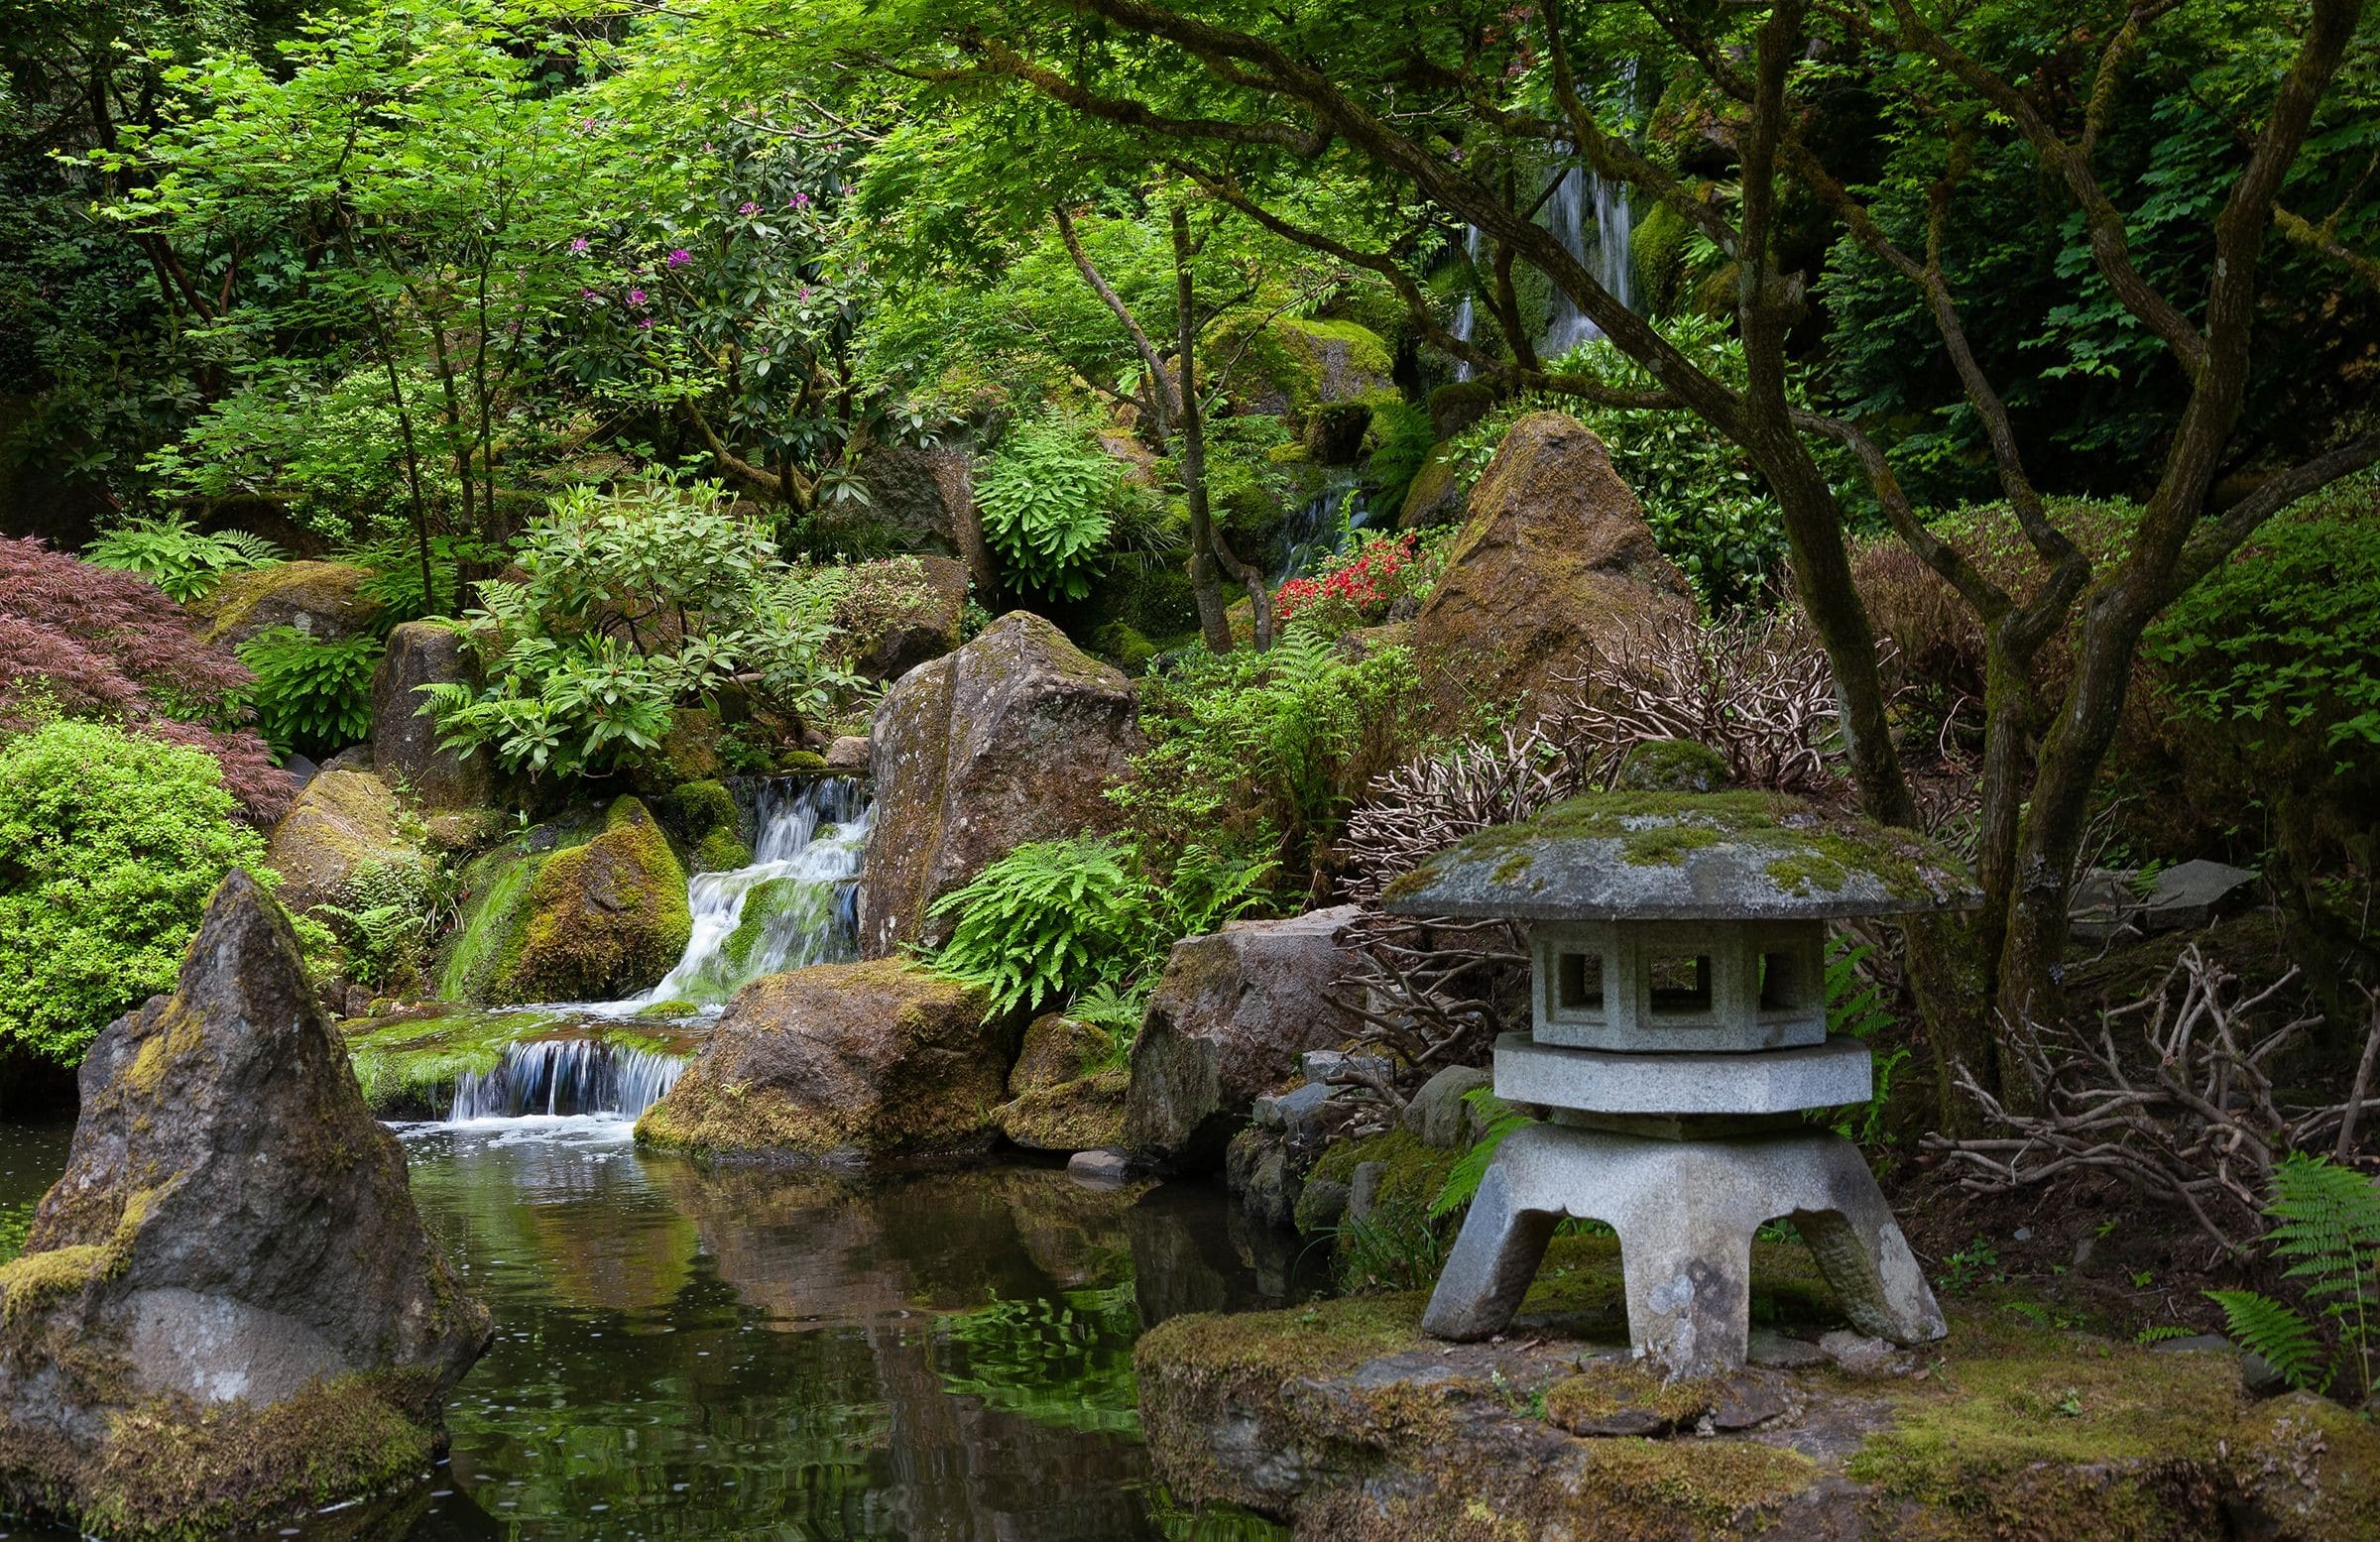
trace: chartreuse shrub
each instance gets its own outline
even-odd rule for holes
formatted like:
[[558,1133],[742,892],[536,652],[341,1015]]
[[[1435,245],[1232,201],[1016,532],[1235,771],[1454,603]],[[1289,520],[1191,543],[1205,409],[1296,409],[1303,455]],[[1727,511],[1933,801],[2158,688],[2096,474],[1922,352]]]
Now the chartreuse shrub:
[[59,719],[0,745],[0,1044],[71,1065],[99,1028],[150,996],[172,990],[180,958],[214,886],[235,866],[272,885],[261,836],[233,819],[236,805],[215,760],[204,753],[89,722]]
[[2380,1187],[2353,1168],[2294,1151],[2273,1169],[2267,1245],[2287,1265],[2283,1277],[2300,1282],[2316,1315],[2254,1291],[2232,1290],[2207,1292],[2224,1311],[2232,1338],[2267,1361],[2293,1386],[2323,1392],[2344,1373],[2358,1395],[2374,1386],[2375,1350],[2380,1350]]

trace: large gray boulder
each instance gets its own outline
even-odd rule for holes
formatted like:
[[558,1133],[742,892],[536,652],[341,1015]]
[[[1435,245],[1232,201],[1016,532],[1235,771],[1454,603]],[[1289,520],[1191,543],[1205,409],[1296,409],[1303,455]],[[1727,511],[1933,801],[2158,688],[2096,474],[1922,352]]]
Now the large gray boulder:
[[960,529],[972,512],[972,459],[964,445],[917,446],[898,444],[871,446],[861,459],[858,475],[869,496],[867,517],[896,533],[904,544],[914,550],[952,556],[962,554]]
[[1077,650],[1053,624],[1027,612],[1005,615],[960,651],[911,669],[879,704],[869,736],[876,804],[858,928],[864,958],[888,958],[909,944],[946,941],[951,920],[928,917],[932,904],[1019,845],[1113,827],[1118,813],[1102,792],[1127,774],[1129,759],[1140,746],[1130,681]]
[[423,686],[449,682],[478,684],[478,667],[462,637],[448,627],[428,622],[410,622],[394,628],[374,679],[372,741],[375,771],[388,782],[402,785],[424,810],[467,809],[489,802],[494,790],[494,771],[484,751],[467,759],[440,747],[432,719],[421,714]]
[[850,1169],[885,1160],[904,1161],[981,1154],[997,1134],[991,1111],[1000,1103],[1015,1040],[1003,1023],[986,1021],[986,995],[900,959],[820,966],[764,976],[739,992],[693,1063],[636,1127],[639,1141],[710,1157]]
[[308,781],[271,833],[267,862],[284,880],[279,896],[292,911],[301,913],[321,904],[346,904],[350,884],[371,867],[412,867],[421,864],[421,854],[398,833],[399,802],[386,782],[370,771],[338,770],[321,772]]
[[417,1476],[435,1457],[445,1396],[490,1341],[489,1315],[464,1290],[415,1211],[402,1150],[365,1105],[344,1046],[316,1007],[297,941],[281,909],[249,875],[235,870],[217,889],[184,961],[177,992],[113,1022],[94,1040],[79,1073],[81,1111],[66,1171],[37,1208],[23,1255],[0,1271],[0,1496],[11,1508],[60,1516],[100,1536],[213,1535],[250,1530]]
[[1131,1059],[1125,1143],[1148,1164],[1173,1171],[1207,1171],[1220,1166],[1232,1134],[1249,1121],[1254,1100],[1297,1072],[1303,1051],[1336,1047],[1356,1032],[1361,1021],[1329,995],[1357,958],[1336,936],[1359,911],[1343,905],[1283,920],[1232,922],[1220,932],[1176,943],[1148,1008]]

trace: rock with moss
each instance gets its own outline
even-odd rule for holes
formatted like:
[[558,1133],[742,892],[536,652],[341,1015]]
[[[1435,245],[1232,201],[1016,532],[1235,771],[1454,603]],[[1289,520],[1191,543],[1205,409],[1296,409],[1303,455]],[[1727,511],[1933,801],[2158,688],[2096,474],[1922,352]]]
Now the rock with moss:
[[678,961],[692,932],[684,870],[658,825],[639,798],[623,797],[614,802],[598,827],[543,827],[485,856],[465,871],[469,899],[440,965],[441,997],[490,1006],[624,999],[649,988]]
[[1397,515],[1398,530],[1422,530],[1456,522],[1464,513],[1465,500],[1451,457],[1451,445],[1442,442],[1433,446],[1427,458],[1413,476]]
[[743,814],[727,785],[716,778],[683,783],[653,802],[653,811],[689,857],[688,865],[693,872],[730,872],[752,865],[753,851],[743,835]]
[[1631,791],[1708,793],[1726,790],[1734,785],[1724,755],[1694,740],[1673,738],[1642,742],[1628,749],[1615,777],[1615,787]]
[[424,809],[441,812],[476,809],[492,802],[497,781],[488,751],[467,755],[441,747],[434,722],[424,711],[423,687],[453,682],[478,687],[481,677],[477,662],[461,636],[449,626],[432,622],[408,622],[393,628],[373,680],[371,740],[375,769],[385,781],[402,788]]
[[692,1065],[637,1125],[639,1141],[715,1158],[843,1168],[980,1154],[991,1145],[1014,1040],[1002,1023],[986,1021],[986,994],[899,959],[856,964],[822,965],[764,977],[738,992]]
[[1068,1153],[1117,1146],[1123,1139],[1129,1079],[1127,1071],[1117,1068],[1029,1087],[997,1109],[995,1116],[1002,1133],[1010,1142],[1023,1149],[1054,1153]]
[[37,1208],[23,1256],[0,1269],[0,1493],[16,1512],[56,1515],[99,1536],[137,1538],[244,1533],[416,1478],[440,1447],[444,1397],[489,1342],[489,1316],[464,1291],[413,1206],[403,1152],[364,1103],[340,1040],[318,1009],[288,918],[252,879],[236,870],[219,885],[185,958],[177,991],[114,1022],[95,1039],[79,1073],[81,1111],[66,1171]]
[[900,547],[951,556],[959,553],[960,530],[973,522],[971,455],[963,443],[922,447],[897,443],[872,445],[858,460],[858,475],[868,494],[869,519],[897,536]]
[[875,714],[870,739],[876,801],[867,881],[862,890],[859,934],[864,957],[887,958],[909,944],[946,941],[952,919],[927,915],[935,900],[972,881],[983,869],[1020,844],[1113,827],[1120,816],[1102,792],[1127,774],[1129,759],[1140,746],[1131,684],[1123,674],[1081,652],[1050,621],[1012,611],[958,651],[912,669],[886,695]]
[[1663,1382],[1628,1357],[1617,1246],[1608,1237],[1559,1239],[1513,1332],[1497,1342],[1453,1347],[1421,1336],[1422,1292],[1362,1296],[1272,1313],[1178,1317],[1151,1330],[1135,1349],[1141,1414],[1158,1476],[1184,1501],[1233,1501],[1293,1524],[1300,1542],[1468,1542],[1506,1537],[1710,1542],[1748,1537],[1926,1539],[2260,1536],[2282,1542],[2380,1538],[2380,1509],[2370,1502],[2376,1436],[2349,1413],[2306,1398],[2252,1407],[2231,1355],[2167,1355],[2124,1342],[2042,1328],[2004,1305],[1957,1304],[1950,1337],[1909,1373],[1864,1381],[1801,1353],[1842,1318],[1807,1259],[1762,1244],[1753,1251],[1754,1296],[1767,1319],[1755,1364],[1725,1376]]
[[299,792],[271,834],[266,861],[284,879],[279,897],[294,911],[301,913],[317,905],[346,903],[352,881],[372,867],[413,867],[422,864],[422,854],[399,832],[401,808],[394,791],[376,773],[342,769],[318,773]]
[[1660,553],[1636,497],[1615,472],[1601,439],[1565,414],[1541,411],[1514,423],[1472,494],[1463,530],[1447,552],[1444,571],[1416,620],[1413,643],[1442,722],[1458,723],[1483,706],[1517,706],[1524,721],[1537,715],[1561,689],[1555,677],[1592,650],[1612,647],[1632,629],[1679,627],[1693,619],[1694,603],[1684,575]]
[[1321,408],[1399,400],[1391,375],[1394,360],[1385,339],[1357,321],[1274,316],[1256,336],[1237,339],[1231,351],[1238,358],[1232,393],[1252,410],[1291,418],[1304,426]]
[[1031,1019],[1021,1037],[1017,1057],[1008,1076],[1008,1090],[1012,1098],[1075,1080],[1083,1075],[1088,1065],[1107,1051],[1110,1037],[1100,1026],[1052,1011]]
[[907,555],[855,565],[845,570],[835,604],[838,658],[863,678],[888,683],[898,679],[914,667],[959,649],[970,582],[965,564],[944,555]]
[[1334,998],[1335,989],[1357,960],[1337,934],[1356,914],[1353,906],[1343,906],[1276,921],[1241,921],[1174,945],[1153,995],[1132,1052],[1126,1142],[1141,1160],[1164,1171],[1207,1171],[1220,1166],[1230,1137],[1249,1120],[1253,1099],[1295,1075],[1303,1051],[1337,1047],[1358,1031],[1360,1020]]
[[206,643],[236,646],[273,627],[288,626],[320,640],[338,640],[368,631],[381,606],[360,591],[371,570],[354,564],[310,560],[285,562],[227,575],[189,608],[203,623]]

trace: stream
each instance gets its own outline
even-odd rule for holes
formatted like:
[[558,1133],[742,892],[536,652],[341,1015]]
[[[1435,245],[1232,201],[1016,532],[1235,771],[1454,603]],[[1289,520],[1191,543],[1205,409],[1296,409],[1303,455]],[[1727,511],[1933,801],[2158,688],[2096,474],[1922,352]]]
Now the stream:
[[[771,1169],[719,1169],[634,1148],[623,1118],[532,1118],[400,1127],[417,1205],[496,1321],[496,1342],[450,1400],[451,1461],[412,1492],[277,1534],[341,1539],[891,1538],[929,1542],[1281,1542],[1287,1533],[1242,1511],[1179,1505],[1150,1477],[1136,1419],[1130,1346],[1144,1329],[1178,1312],[1278,1306],[1289,1261],[1271,1237],[1242,1238],[1219,1187],[1092,1188],[1051,1167],[1002,1164],[858,1182]],[[70,1126],[0,1126],[0,1242],[13,1256],[35,1202],[64,1164]]]

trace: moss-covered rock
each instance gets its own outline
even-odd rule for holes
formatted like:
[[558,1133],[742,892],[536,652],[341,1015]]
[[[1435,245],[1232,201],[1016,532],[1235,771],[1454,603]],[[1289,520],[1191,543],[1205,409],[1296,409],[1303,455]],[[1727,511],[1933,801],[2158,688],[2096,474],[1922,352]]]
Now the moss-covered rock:
[[640,799],[616,799],[599,828],[545,827],[485,856],[466,870],[467,898],[461,924],[441,961],[441,995],[445,999],[492,1006],[622,999],[649,988],[678,961],[691,934],[685,872],[658,825]]
[[23,1255],[0,1269],[0,1501],[11,1511],[71,1518],[83,1532],[114,1538],[212,1537],[298,1517],[417,1475],[434,1451],[444,1396],[488,1343],[488,1313],[468,1297],[413,1206],[403,1153],[360,1097],[343,1044],[321,1015],[287,916],[252,879],[235,870],[216,890],[172,995],[114,1022],[93,1043],[79,1075],[81,1112],[66,1172],[36,1210]]
[[1554,677],[1592,649],[1612,647],[1633,629],[1684,625],[1695,611],[1684,575],[1661,554],[1635,496],[1615,472],[1601,439],[1564,414],[1543,411],[1514,423],[1471,496],[1465,526],[1446,555],[1444,571],[1416,620],[1414,645],[1443,723],[1458,726],[1482,708],[1519,705],[1524,719],[1533,717],[1560,688]]
[[272,832],[266,861],[284,880],[279,896],[293,911],[303,912],[318,904],[341,904],[357,872],[371,866],[414,866],[424,861],[420,852],[399,833],[400,804],[390,786],[373,772],[341,770],[318,773],[301,790]]
[[685,782],[653,803],[654,814],[689,857],[688,867],[694,872],[729,872],[752,865],[753,850],[744,838],[742,813],[726,783],[714,778]]
[[381,607],[360,593],[361,584],[372,575],[368,568],[346,563],[307,560],[285,562],[228,575],[188,608],[203,621],[205,642],[235,646],[272,627],[288,626],[324,640],[347,638],[367,630]]
[[837,658],[865,678],[890,683],[920,664],[961,647],[964,610],[971,583],[965,564],[947,556],[905,555],[848,567],[835,602],[836,648]]
[[1328,1194],[1332,1186],[1352,1192],[1357,1168],[1367,1163],[1381,1163],[1378,1186],[1370,1198],[1374,1207],[1395,1207],[1422,1214],[1436,1200],[1461,1152],[1430,1145],[1406,1130],[1399,1128],[1358,1139],[1337,1141],[1327,1146],[1306,1177],[1293,1220],[1299,1231],[1311,1233],[1336,1221],[1316,1214],[1307,1196]]
[[[2231,1355],[2177,1355],[2040,1327],[2002,1306],[1956,1306],[1951,1337],[1911,1376],[1859,1381],[1824,1363],[1816,1369],[1759,1368],[1690,1383],[1660,1384],[1627,1360],[1616,1247],[1606,1238],[1558,1239],[1514,1333],[1498,1343],[1451,1347],[1419,1336],[1422,1294],[1363,1297],[1273,1313],[1177,1318],[1151,1330],[1136,1349],[1142,1416],[1160,1477],[1184,1499],[1236,1501],[1294,1523],[1301,1542],[1592,1537],[1609,1542],[1777,1535],[1975,1542],[2000,1538],[2185,1538],[2228,1536],[2243,1513],[2258,1521],[2246,1534],[2298,1541],[2380,1536],[2380,1509],[2370,1502],[2376,1435],[2346,1411],[2303,1397],[2252,1408]],[[1755,1249],[1755,1314],[1813,1337],[1841,1316],[1805,1261],[1763,1245]]]
[[1407,487],[1397,518],[1398,530],[1422,530],[1453,522],[1463,515],[1465,498],[1451,458],[1451,445],[1443,442],[1434,445]]
[[1727,789],[1733,784],[1725,758],[1718,752],[1694,740],[1671,738],[1640,743],[1629,749],[1618,771],[1615,785],[1622,790],[1709,793]]
[[557,1014],[531,1010],[456,1010],[437,1013],[410,1013],[395,1017],[357,1019],[342,1025],[360,1090],[375,1113],[384,1118],[433,1117],[442,1094],[464,1075],[486,1075],[496,1070],[509,1046],[548,1031],[562,1020]]
[[986,1024],[984,993],[900,960],[824,965],[765,977],[739,992],[693,1064],[637,1125],[639,1141],[716,1158],[841,1167],[981,1153],[994,1136],[993,1110],[1001,1103],[1013,1040],[1001,1024]]
[[1013,1144],[1026,1149],[1049,1152],[1073,1152],[1115,1146],[1123,1140],[1129,1074],[1119,1067],[1062,1082],[1031,1087],[995,1111],[1001,1133]]
[[1008,1091],[1012,1098],[1074,1080],[1083,1075],[1089,1063],[1108,1051],[1109,1035],[1096,1025],[1053,1011],[1034,1018],[1023,1031],[1017,1057],[1008,1077]]

